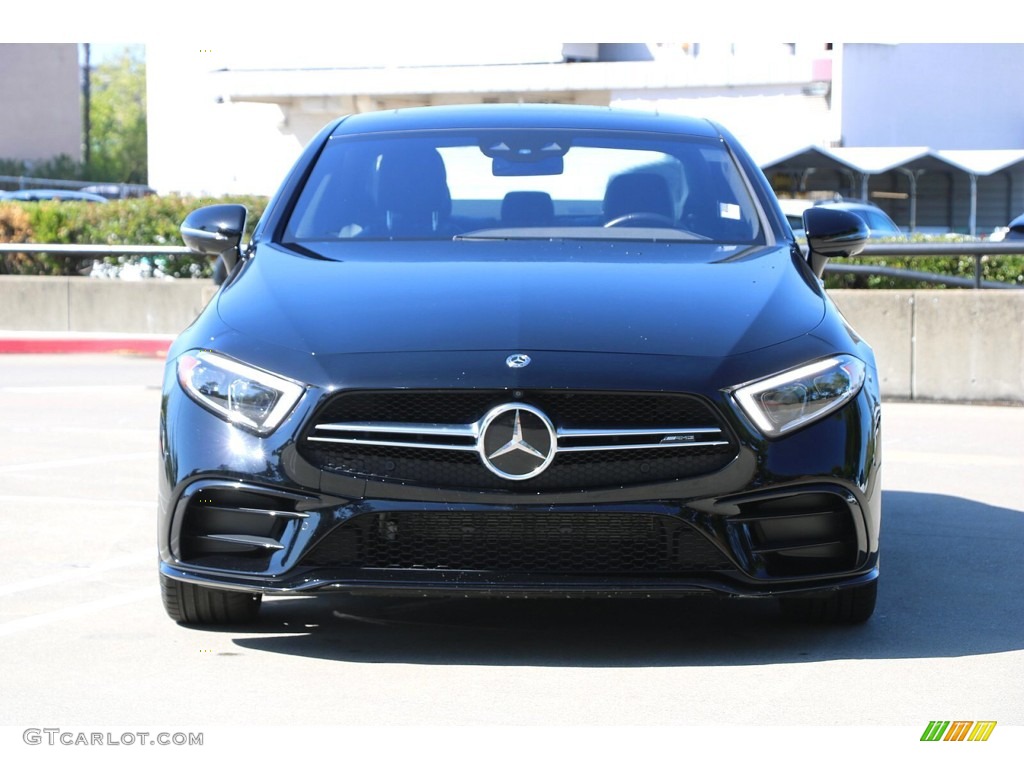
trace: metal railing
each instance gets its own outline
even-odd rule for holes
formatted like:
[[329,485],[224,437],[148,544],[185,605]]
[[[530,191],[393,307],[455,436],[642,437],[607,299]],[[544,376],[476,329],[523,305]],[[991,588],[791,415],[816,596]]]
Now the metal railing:
[[[877,265],[850,264],[846,259],[832,259],[826,266],[826,272],[834,274],[868,274],[915,280],[954,287],[994,289],[1022,289],[1024,285],[982,280],[982,259],[989,256],[1024,255],[1024,240],[999,242],[913,243],[869,243],[858,257],[946,257],[969,256],[975,259],[974,277],[968,278],[942,275],[934,273],[894,268]],[[69,257],[148,256],[172,255],[176,256],[193,254],[186,246],[124,245],[119,246],[18,243],[0,243],[0,253],[43,253]]]
[[0,243],[0,253],[38,253],[51,254],[59,256],[90,256],[99,257],[133,255],[189,255],[194,252],[184,246],[164,246],[124,245],[120,246],[102,245],[37,244],[33,243]]
[[825,269],[828,274],[867,274],[914,280],[953,287],[996,289],[1021,289],[1024,285],[983,280],[983,259],[988,256],[1024,255],[1024,241],[984,242],[979,241],[940,243],[932,242],[910,243],[893,242],[869,243],[856,258],[885,257],[911,258],[918,257],[949,257],[968,256],[974,259],[974,278],[956,277],[927,272],[895,268],[877,265],[852,264],[842,259],[831,259]]
[[[148,273],[143,272],[142,277],[153,277],[153,265],[154,257],[169,256],[189,256],[195,254],[185,246],[130,245],[92,245],[17,243],[0,243],[0,260],[6,253],[19,254],[42,254],[73,258],[92,258],[92,266],[80,264],[73,269],[81,269],[78,273],[84,275],[87,269],[96,277],[97,264],[103,264],[106,257],[139,257],[139,263],[150,261]],[[100,276],[109,277],[121,277],[126,264],[136,264],[136,259],[119,259],[121,264],[110,267],[111,273],[103,274],[105,267],[100,266]],[[5,272],[4,265],[0,261],[0,273]],[[163,273],[158,271],[156,275],[164,277]],[[195,276],[199,276],[198,269]]]

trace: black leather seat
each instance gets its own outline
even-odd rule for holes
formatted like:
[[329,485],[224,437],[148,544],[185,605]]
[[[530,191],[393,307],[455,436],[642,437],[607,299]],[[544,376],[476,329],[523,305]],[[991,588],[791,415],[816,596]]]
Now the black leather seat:
[[439,153],[431,147],[403,147],[383,153],[377,170],[376,191],[377,206],[384,235],[392,237],[432,237],[446,234],[451,211],[451,200],[444,163]]
[[673,200],[666,179],[658,173],[637,172],[622,174],[611,179],[607,185],[603,208],[603,214],[606,222],[610,222],[630,214],[649,214],[675,221]]
[[536,191],[516,191],[507,193],[502,201],[501,212],[501,222],[503,226],[512,227],[541,227],[550,226],[554,219],[554,206],[551,196],[547,193]]

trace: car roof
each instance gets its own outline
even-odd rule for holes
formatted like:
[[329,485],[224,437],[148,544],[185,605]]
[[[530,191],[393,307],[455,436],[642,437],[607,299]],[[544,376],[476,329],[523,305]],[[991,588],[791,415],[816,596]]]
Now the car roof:
[[343,118],[336,123],[331,135],[337,136],[356,133],[473,128],[531,128],[583,130],[622,130],[677,133],[709,138],[720,138],[722,134],[717,125],[708,120],[678,115],[582,105],[530,104],[486,104],[419,107],[356,114]]
[[826,207],[845,210],[862,210],[883,211],[880,207],[872,203],[868,203],[851,201],[824,201],[816,204],[817,207]]

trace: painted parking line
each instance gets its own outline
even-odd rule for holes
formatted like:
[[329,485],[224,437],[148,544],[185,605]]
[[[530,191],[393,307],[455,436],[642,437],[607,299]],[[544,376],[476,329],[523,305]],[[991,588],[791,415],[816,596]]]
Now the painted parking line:
[[160,392],[161,386],[154,384],[107,384],[73,385],[58,384],[54,385],[25,386],[19,385],[0,386],[0,394],[60,394],[64,393],[77,395],[107,393],[115,394],[149,392]]
[[75,334],[19,333],[5,332],[0,338],[0,354],[66,354],[99,353],[144,356],[164,358],[174,338],[174,335],[139,335],[106,333],[100,334],[79,333]]
[[938,464],[949,464],[959,466],[976,466],[1004,468],[1009,467],[1024,467],[1024,455],[1000,454],[985,454],[947,453],[931,451],[911,451],[891,450],[883,449],[883,461],[890,461],[900,463],[933,465]]
[[126,508],[148,509],[157,503],[155,499],[140,500],[103,498],[88,496],[49,496],[21,494],[0,494],[0,504],[6,503],[48,505],[89,505],[104,508],[114,506]]
[[105,464],[143,459],[156,459],[156,451],[147,451],[131,453],[83,457],[69,459],[0,466],[0,474],[5,474],[26,471],[53,469],[77,466],[85,466],[97,464]]
[[113,608],[145,600],[158,600],[159,587],[155,583],[153,586],[139,589],[105,598],[22,618],[0,623],[0,638],[31,630],[51,624],[66,621],[96,613]]
[[156,568],[157,553],[155,548],[121,556],[80,568],[69,567],[68,569],[17,582],[0,585],[0,597],[69,582],[82,581],[119,569],[147,564],[151,564]]

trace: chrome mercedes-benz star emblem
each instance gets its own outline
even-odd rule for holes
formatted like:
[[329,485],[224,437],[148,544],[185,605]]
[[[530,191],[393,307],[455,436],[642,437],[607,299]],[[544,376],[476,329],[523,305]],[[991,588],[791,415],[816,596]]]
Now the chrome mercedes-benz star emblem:
[[477,450],[485,466],[499,477],[512,480],[524,480],[537,476],[549,466],[554,457],[557,447],[557,439],[553,425],[544,413],[531,406],[520,404],[505,404],[492,409],[480,422]]
[[511,368],[523,368],[529,365],[531,361],[530,355],[519,353],[517,354],[512,354],[506,358],[506,365]]

